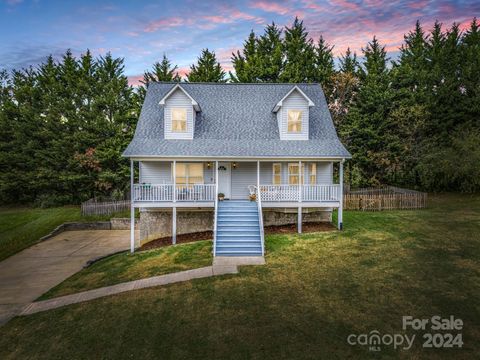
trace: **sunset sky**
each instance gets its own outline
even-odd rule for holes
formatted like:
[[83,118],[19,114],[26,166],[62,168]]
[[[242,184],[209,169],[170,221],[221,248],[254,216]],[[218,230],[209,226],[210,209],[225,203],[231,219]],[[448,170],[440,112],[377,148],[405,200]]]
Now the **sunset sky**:
[[89,49],[96,55],[102,55],[109,51],[115,56],[125,58],[125,69],[131,83],[135,84],[138,77],[165,53],[184,73],[195,60],[201,49],[207,47],[215,51],[223,67],[227,70],[231,70],[230,58],[233,51],[241,47],[252,28],[257,33],[261,33],[265,25],[273,21],[280,26],[290,25],[295,15],[303,20],[311,36],[316,41],[321,33],[330,44],[335,45],[334,52],[338,57],[348,46],[358,52],[375,34],[394,58],[404,34],[412,29],[418,18],[429,30],[436,18],[447,26],[457,21],[464,29],[474,16],[480,16],[480,1],[471,0],[455,1],[398,0],[386,1],[371,0],[361,1],[333,0],[274,1],[270,0],[256,1],[183,0],[171,1],[94,1],[0,0],[0,68],[20,68],[40,62],[49,54],[59,57],[68,47],[77,55]]

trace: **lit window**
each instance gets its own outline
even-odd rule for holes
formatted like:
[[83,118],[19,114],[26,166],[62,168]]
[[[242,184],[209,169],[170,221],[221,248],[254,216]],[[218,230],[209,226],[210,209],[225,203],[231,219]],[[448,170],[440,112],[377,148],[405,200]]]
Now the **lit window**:
[[273,184],[276,185],[280,185],[281,183],[281,164],[279,163],[274,163],[273,166]]
[[310,180],[310,184],[316,184],[317,180],[317,168],[316,163],[310,163],[309,166],[310,167],[309,172]]
[[300,176],[299,169],[299,164],[297,163],[289,163],[288,166],[288,181],[289,185],[297,185],[301,182],[303,185],[305,182],[305,165],[306,164],[302,163],[302,176]]
[[288,112],[287,131],[290,133],[297,133],[301,132],[302,128],[302,111],[298,110],[288,110]]
[[187,129],[187,116],[186,109],[172,109],[171,113],[172,121],[172,132],[185,132]]
[[204,169],[202,163],[176,163],[176,186],[189,186],[197,184],[204,184]]

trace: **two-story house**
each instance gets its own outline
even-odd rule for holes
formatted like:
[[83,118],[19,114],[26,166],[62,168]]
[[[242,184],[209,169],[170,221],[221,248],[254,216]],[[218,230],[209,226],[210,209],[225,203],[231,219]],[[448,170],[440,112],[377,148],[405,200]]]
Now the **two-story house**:
[[[203,83],[151,83],[148,89],[134,137],[123,155],[131,159],[132,218],[131,247],[132,253],[137,245],[159,237],[171,235],[175,244],[177,234],[214,230],[214,256],[247,256],[264,254],[264,225],[297,223],[299,233],[303,221],[332,221],[332,210],[338,208],[338,227],[342,229],[343,161],[351,156],[338,139],[322,89],[319,84],[225,84]],[[140,208],[140,239],[136,243],[134,237],[134,208]],[[334,183],[334,166],[338,166],[338,181]],[[139,165],[137,182],[134,177],[135,162]],[[218,195],[223,193],[225,200],[219,202]]]

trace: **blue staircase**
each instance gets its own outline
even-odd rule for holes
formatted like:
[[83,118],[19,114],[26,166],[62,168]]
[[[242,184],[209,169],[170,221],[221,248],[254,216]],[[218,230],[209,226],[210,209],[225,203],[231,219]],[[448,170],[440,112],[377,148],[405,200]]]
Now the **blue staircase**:
[[257,203],[254,201],[232,200],[227,200],[218,202],[217,217],[217,226],[216,247],[215,256],[262,256],[262,246],[259,222],[259,217]]

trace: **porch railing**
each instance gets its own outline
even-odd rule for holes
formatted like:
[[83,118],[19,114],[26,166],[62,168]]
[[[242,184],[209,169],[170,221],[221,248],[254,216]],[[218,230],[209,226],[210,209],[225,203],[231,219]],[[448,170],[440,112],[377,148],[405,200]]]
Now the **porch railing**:
[[260,185],[261,200],[265,202],[318,202],[339,201],[340,187],[337,183],[332,185]]
[[215,184],[201,184],[185,186],[169,184],[134,184],[134,201],[141,202],[159,202],[166,201],[164,202],[182,201],[197,202],[214,201],[215,197]]

